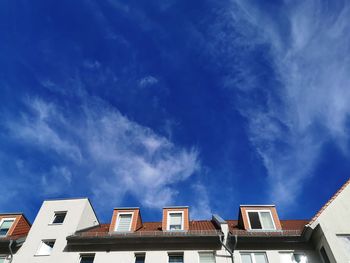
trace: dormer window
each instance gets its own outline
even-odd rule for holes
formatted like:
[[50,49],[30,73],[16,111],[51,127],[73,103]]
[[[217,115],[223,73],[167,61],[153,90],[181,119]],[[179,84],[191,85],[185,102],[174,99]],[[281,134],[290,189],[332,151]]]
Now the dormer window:
[[184,229],[183,224],[183,212],[169,212],[168,215],[168,230],[174,231],[178,230],[182,230]]
[[132,221],[133,213],[119,213],[118,216],[116,224],[115,231],[120,232],[127,232],[131,231],[131,225]]
[[2,236],[6,236],[8,233],[11,227],[15,220],[16,219],[11,218],[7,218],[6,220],[6,218],[1,221],[0,222],[0,237]]
[[270,210],[247,210],[247,213],[249,221],[249,225],[251,230],[276,230],[276,228]]

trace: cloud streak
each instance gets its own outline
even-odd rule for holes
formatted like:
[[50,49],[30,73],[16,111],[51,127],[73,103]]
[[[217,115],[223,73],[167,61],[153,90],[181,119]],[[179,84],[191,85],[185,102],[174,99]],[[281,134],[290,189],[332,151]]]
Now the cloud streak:
[[[235,48],[241,48],[245,56],[250,56],[253,49],[259,48],[263,45],[268,46],[266,53],[275,78],[274,88],[246,65],[231,66],[236,72],[226,78],[226,85],[237,88],[243,94],[239,99],[239,111],[247,118],[250,141],[262,159],[268,174],[269,191],[271,200],[283,206],[289,205],[295,202],[305,181],[313,176],[313,171],[325,142],[332,140],[343,150],[344,154],[348,154],[348,123],[350,111],[350,80],[348,76],[350,69],[349,57],[350,41],[350,6],[348,2],[341,1],[331,6],[321,1],[286,1],[272,13],[270,8],[259,6],[259,1],[245,1],[237,0],[232,2],[231,11],[223,13],[225,26],[229,25],[235,33],[223,33],[217,25],[217,43],[231,46],[221,49],[234,59]],[[255,93],[264,96],[264,104],[260,105],[251,99]]]
[[[30,98],[26,100],[28,111],[19,118],[7,121],[7,127],[12,137],[19,140],[23,145],[40,149],[48,154],[54,153],[61,157],[61,166],[55,164],[46,172],[42,173],[39,186],[45,196],[66,193],[77,187],[83,182],[91,192],[99,207],[106,207],[106,200],[113,200],[113,205],[122,204],[125,195],[131,195],[147,208],[159,208],[173,203],[180,191],[176,185],[187,180],[193,174],[200,169],[200,165],[196,149],[187,149],[176,146],[166,138],[158,135],[150,129],[130,120],[116,109],[109,106],[97,99],[91,99],[82,105],[80,112],[74,114],[66,109],[39,98]],[[26,168],[24,162],[19,162],[20,170],[24,171]]]

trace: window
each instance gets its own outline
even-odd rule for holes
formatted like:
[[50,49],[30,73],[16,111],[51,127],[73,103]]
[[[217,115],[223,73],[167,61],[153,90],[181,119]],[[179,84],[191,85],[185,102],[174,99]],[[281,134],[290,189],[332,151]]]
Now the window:
[[66,216],[67,212],[55,212],[54,218],[52,222],[52,224],[61,224],[63,223]]
[[345,252],[348,257],[350,257],[350,235],[339,235],[338,237],[343,246]]
[[307,263],[307,257],[302,253],[280,253],[281,263]]
[[0,223],[0,236],[6,236],[11,227],[15,220],[16,219],[9,218],[7,219],[3,219]]
[[183,254],[175,254],[173,255],[169,255],[169,261],[167,262],[172,263],[183,263]]
[[168,230],[183,230],[183,212],[169,212],[168,215]]
[[210,252],[200,252],[199,255],[199,262],[202,263],[215,263],[215,257],[214,253]]
[[145,253],[141,253],[139,254],[135,254],[135,263],[144,263],[145,261]]
[[250,229],[255,230],[260,230],[258,229],[265,230],[275,230],[275,226],[272,217],[271,212],[269,211],[263,210],[265,211],[247,211],[248,217],[249,219]]
[[5,256],[1,256],[0,254],[0,263],[5,263],[6,257]]
[[94,261],[94,257],[95,255],[93,254],[91,255],[81,255],[80,258],[80,263],[93,263]]
[[268,263],[268,261],[265,253],[261,253],[262,252],[258,253],[242,253],[241,255],[242,263]]
[[320,252],[322,258],[324,262],[325,263],[330,263],[329,257],[328,256],[324,248],[325,247],[321,247]]
[[131,213],[119,213],[116,225],[116,231],[121,232],[127,232],[131,230],[132,215],[134,215]]
[[50,255],[54,246],[55,242],[55,240],[42,240],[40,244],[37,252],[36,255],[42,256],[46,255],[44,256]]

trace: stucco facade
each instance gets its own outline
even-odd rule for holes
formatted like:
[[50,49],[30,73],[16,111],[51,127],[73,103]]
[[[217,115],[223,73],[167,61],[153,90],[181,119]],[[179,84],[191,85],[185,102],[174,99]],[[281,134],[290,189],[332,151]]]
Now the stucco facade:
[[[115,208],[110,222],[104,225],[99,222],[88,198],[44,201],[25,241],[12,257],[14,263],[80,263],[82,255],[94,255],[94,263],[118,262],[123,263],[135,263],[135,255],[145,255],[143,263],[169,263],[169,256],[181,254],[184,263],[291,263],[295,262],[304,263],[342,263],[350,263],[350,252],[342,242],[341,238],[350,236],[350,181],[343,186],[312,220],[280,220],[275,205],[258,206],[254,205],[245,205],[240,207],[238,220],[224,220],[217,215],[208,220],[190,220],[189,207],[164,208],[162,222],[143,222],[140,208]],[[134,216],[129,218],[130,226],[126,232],[118,232],[118,225],[123,219],[120,215],[130,214]],[[201,253],[211,253],[216,260],[200,260]],[[302,260],[281,260],[290,257],[285,253],[293,253],[298,257],[303,256]],[[175,230],[171,230],[170,224],[182,224]],[[275,229],[264,229],[264,223]],[[321,253],[326,253],[328,259],[324,259]],[[265,220],[257,223],[253,220]],[[8,244],[0,240],[0,244]],[[6,263],[11,262],[8,257]]]

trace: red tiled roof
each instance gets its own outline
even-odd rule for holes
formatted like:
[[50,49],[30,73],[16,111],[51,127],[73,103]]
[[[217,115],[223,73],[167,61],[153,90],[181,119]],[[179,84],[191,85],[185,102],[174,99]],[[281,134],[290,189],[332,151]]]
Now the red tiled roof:
[[[282,230],[287,232],[289,231],[293,231],[293,233],[300,233],[303,231],[304,227],[308,222],[308,220],[281,220]],[[214,222],[210,220],[200,220],[196,221],[190,221],[190,231],[212,231],[219,230],[218,226]],[[137,229],[136,232],[162,232],[161,222],[144,222],[141,228]],[[103,224],[80,232],[101,233],[108,233],[109,231],[110,224]],[[238,220],[226,220],[228,224],[231,233],[239,231],[239,233],[248,232],[248,231],[243,230],[238,227]]]
[[[190,231],[205,230],[203,231],[214,230],[219,230],[219,228],[210,220],[201,220],[199,221],[190,221]],[[136,232],[162,231],[162,223],[160,222],[144,222],[141,228],[137,229]],[[104,233],[108,233],[109,231],[110,224],[100,224],[99,226],[93,227],[86,230],[79,231],[79,232],[83,232]]]

